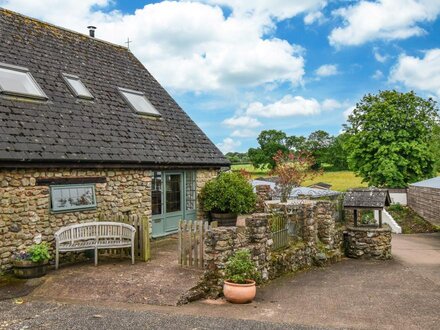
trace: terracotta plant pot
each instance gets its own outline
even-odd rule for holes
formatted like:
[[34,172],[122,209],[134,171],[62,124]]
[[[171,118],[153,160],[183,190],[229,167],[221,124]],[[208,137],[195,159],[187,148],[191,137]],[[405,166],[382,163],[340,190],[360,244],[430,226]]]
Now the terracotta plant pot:
[[252,301],[255,297],[256,293],[256,285],[255,281],[251,280],[247,280],[248,283],[244,284],[239,284],[224,280],[223,292],[226,300],[232,303],[241,304],[248,303]]
[[237,220],[237,214],[231,213],[219,213],[211,212],[211,215],[212,221],[216,221],[218,222],[218,226],[236,226]]
[[14,266],[14,274],[16,277],[25,279],[41,277],[45,275],[47,271],[48,261],[37,263],[33,262],[29,260],[15,260],[13,264]]

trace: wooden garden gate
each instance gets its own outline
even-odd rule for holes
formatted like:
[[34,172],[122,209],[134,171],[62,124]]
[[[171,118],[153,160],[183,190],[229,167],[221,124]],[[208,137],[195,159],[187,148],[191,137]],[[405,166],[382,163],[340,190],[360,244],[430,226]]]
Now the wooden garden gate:
[[[144,215],[134,214],[116,214],[109,216],[102,213],[99,218],[99,221],[106,221],[119,222],[131,225],[136,229],[135,240],[135,255],[136,259],[143,261],[147,261],[151,259],[150,246],[150,232],[149,221],[148,216]],[[120,250],[114,250],[109,250],[108,253],[111,254],[120,254]]]
[[203,254],[204,236],[205,232],[209,229],[208,221],[202,221],[180,220],[179,223],[179,229],[178,236],[179,234],[178,249],[178,261],[181,266],[190,266],[194,267],[203,268],[203,261],[204,263]]

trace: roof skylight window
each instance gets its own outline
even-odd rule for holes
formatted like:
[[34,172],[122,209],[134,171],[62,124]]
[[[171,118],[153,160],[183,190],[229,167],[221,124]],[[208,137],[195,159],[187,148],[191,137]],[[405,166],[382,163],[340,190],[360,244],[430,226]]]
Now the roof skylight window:
[[128,89],[122,88],[118,88],[119,91],[128,104],[130,105],[132,109],[139,113],[148,115],[157,116],[162,116],[149,101],[146,97],[144,93]]
[[8,64],[4,63],[0,63],[0,93],[39,99],[47,99],[46,95],[35,80],[27,68],[22,67]]
[[78,76],[63,73],[62,75],[67,84],[69,88],[73,93],[76,97],[86,99],[91,99],[95,98],[93,96],[85,86],[82,82]]

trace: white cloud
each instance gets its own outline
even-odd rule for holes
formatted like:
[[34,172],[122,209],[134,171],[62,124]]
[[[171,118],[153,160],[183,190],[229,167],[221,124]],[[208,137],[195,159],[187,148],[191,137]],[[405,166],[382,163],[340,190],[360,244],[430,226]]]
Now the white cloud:
[[404,39],[414,36],[420,36],[426,32],[417,24],[429,21],[434,21],[440,12],[440,1],[436,0],[380,0],[375,2],[369,1],[361,1],[353,5],[335,10],[333,14],[343,19],[343,26],[333,29],[329,37],[330,44],[335,46],[346,45],[359,45],[369,41],[381,39],[385,40]]
[[255,118],[254,118],[247,116],[234,116],[234,117],[224,120],[223,123],[224,124],[230,127],[244,127],[253,128],[263,125]]
[[393,68],[390,75],[390,81],[403,83],[407,87],[435,94],[440,98],[440,48],[434,48],[426,52],[423,58],[404,55],[400,56],[397,63]]
[[387,55],[382,55],[377,47],[374,47],[373,50],[373,54],[376,60],[381,63],[385,63],[388,60],[389,56]]
[[322,104],[313,98],[309,99],[299,96],[286,95],[281,100],[265,105],[259,102],[251,103],[246,110],[246,115],[251,116],[270,118],[296,116],[305,116],[318,114],[324,110],[331,110],[339,107],[339,102],[331,99],[327,99]]
[[[130,49],[165,86],[178,90],[198,92],[232,88],[261,86],[267,84],[289,83],[293,85],[301,84],[304,72],[303,48],[272,36],[270,32],[276,28],[276,21],[292,17],[301,13],[318,10],[326,4],[323,0],[302,1],[282,0],[269,1],[257,0],[252,2],[232,0],[168,1],[149,4],[136,10],[133,14],[125,14],[118,11],[109,11],[112,7],[112,0],[42,0],[38,1],[16,0],[0,0],[1,6],[87,34],[86,27],[91,24],[97,26],[96,37],[123,45],[128,36],[133,40]],[[233,13],[226,18],[220,6],[229,6]]]
[[241,146],[241,142],[240,141],[236,141],[229,137],[228,137],[224,139],[223,142],[217,144],[217,147],[224,153],[232,152],[237,150],[237,148]]
[[352,114],[353,110],[357,107],[353,106],[351,106],[347,108],[343,113],[345,119],[349,119],[347,118]]
[[308,1],[300,0],[254,0],[250,1],[242,0],[202,0],[203,2],[225,6],[227,6],[233,9],[235,15],[247,16],[252,15],[258,17],[272,17],[278,20],[282,20],[293,17],[304,12],[315,11],[323,8],[327,2],[326,0],[306,0]]
[[325,18],[322,12],[318,11],[314,12],[312,12],[308,14],[304,17],[304,24],[309,25],[310,25],[316,22],[319,24],[321,24],[325,22]]
[[255,131],[250,129],[245,128],[243,129],[238,129],[233,131],[231,135],[233,137],[247,138],[256,137],[258,134],[259,133]]
[[333,99],[326,99],[321,103],[322,110],[334,110],[340,108],[341,108],[342,104],[338,101]]
[[337,65],[331,64],[321,65],[315,72],[317,76],[325,77],[335,75],[339,73],[338,70]]
[[378,80],[382,79],[384,76],[383,72],[380,70],[376,70],[372,76],[373,79]]

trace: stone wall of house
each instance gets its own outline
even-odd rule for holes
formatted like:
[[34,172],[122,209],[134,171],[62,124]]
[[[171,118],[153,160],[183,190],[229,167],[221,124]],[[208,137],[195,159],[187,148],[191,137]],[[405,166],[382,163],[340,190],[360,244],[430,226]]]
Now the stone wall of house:
[[[84,170],[52,169],[29,169],[11,170],[1,169],[0,174],[0,270],[8,270],[11,266],[13,252],[25,249],[33,244],[34,239],[40,236],[43,241],[53,242],[53,235],[60,227],[75,223],[94,221],[103,213],[109,216],[119,213],[133,213],[145,215],[151,215],[151,172],[142,170],[126,170],[114,169],[108,170],[92,169]],[[37,185],[37,180],[43,178],[74,178],[77,177],[106,177],[106,183],[96,183],[96,189],[97,209],[62,213],[53,213],[50,209],[50,190],[48,185]]]
[[416,212],[425,219],[433,224],[440,226],[440,189],[431,188],[414,186],[410,186],[408,190],[408,205]]
[[[207,182],[213,179],[218,176],[220,170],[216,169],[207,169],[205,170],[198,170],[196,175],[197,195],[198,197],[200,193],[200,192]],[[199,200],[198,201],[197,214],[197,218],[198,220],[202,220],[207,219],[207,214],[203,211]]]
[[385,260],[391,258],[391,230],[387,225],[382,228],[372,227],[350,227],[352,226],[346,228],[347,234],[347,250],[346,252],[348,257],[360,259],[378,259]]

